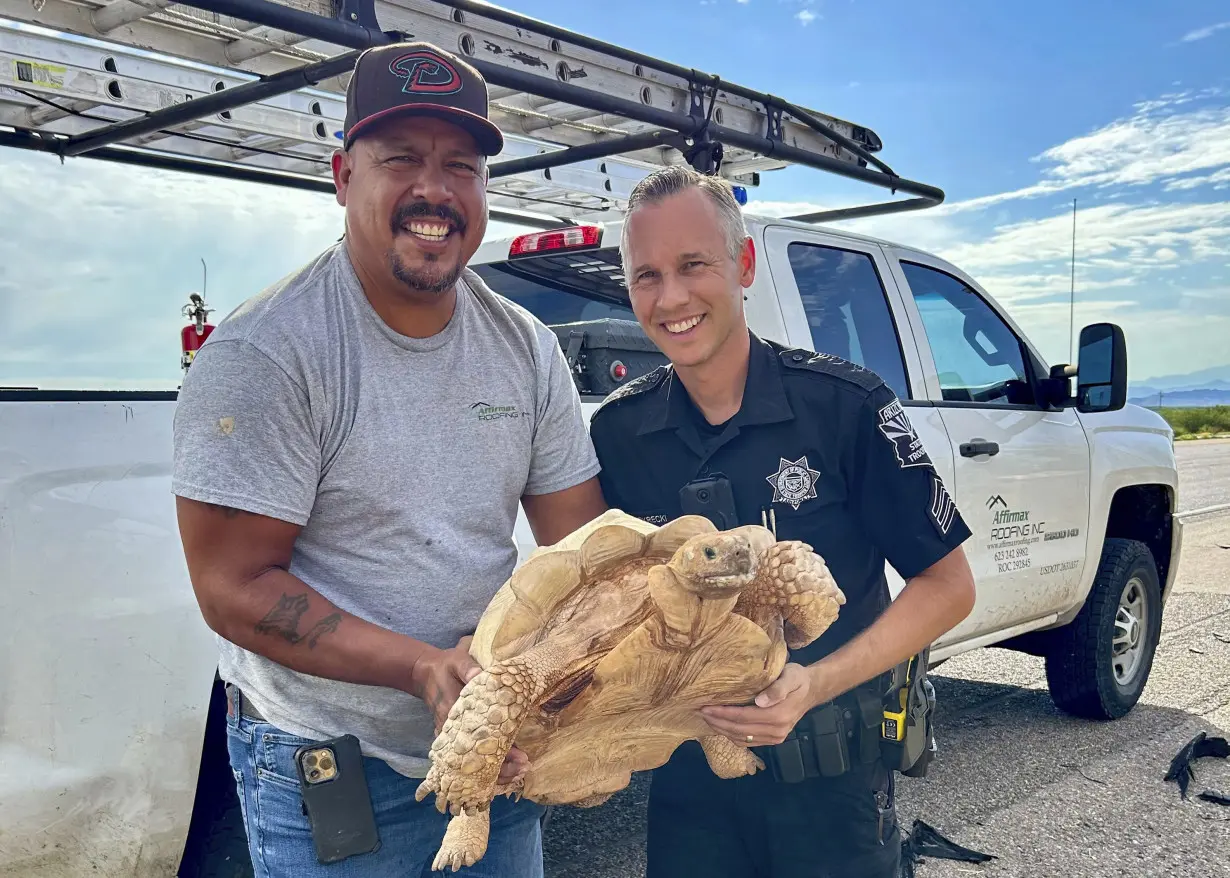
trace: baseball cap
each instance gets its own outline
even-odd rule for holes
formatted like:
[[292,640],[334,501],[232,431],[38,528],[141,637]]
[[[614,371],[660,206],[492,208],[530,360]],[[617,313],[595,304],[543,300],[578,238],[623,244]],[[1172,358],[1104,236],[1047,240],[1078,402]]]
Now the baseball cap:
[[469,130],[484,155],[495,155],[503,149],[503,135],[488,117],[488,95],[486,81],[473,66],[427,42],[399,42],[366,49],[357,59],[347,91],[347,107],[343,138],[346,149],[371,125],[381,120],[400,115],[436,115]]

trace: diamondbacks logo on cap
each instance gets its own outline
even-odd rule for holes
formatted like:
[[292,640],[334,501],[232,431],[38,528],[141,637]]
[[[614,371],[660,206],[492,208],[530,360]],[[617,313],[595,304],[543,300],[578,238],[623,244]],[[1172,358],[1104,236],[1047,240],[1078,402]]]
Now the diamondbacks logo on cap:
[[456,68],[442,57],[426,50],[418,50],[398,56],[389,65],[390,72],[404,80],[402,89],[403,93],[426,93],[442,95],[455,93],[461,90],[463,82]]

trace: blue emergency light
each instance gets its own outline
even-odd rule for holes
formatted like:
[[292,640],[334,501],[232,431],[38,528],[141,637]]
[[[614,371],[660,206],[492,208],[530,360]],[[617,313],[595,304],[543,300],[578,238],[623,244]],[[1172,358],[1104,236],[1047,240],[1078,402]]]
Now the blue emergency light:
[[742,186],[732,186],[734,196],[737,202],[742,206],[747,204],[748,197],[746,188]]

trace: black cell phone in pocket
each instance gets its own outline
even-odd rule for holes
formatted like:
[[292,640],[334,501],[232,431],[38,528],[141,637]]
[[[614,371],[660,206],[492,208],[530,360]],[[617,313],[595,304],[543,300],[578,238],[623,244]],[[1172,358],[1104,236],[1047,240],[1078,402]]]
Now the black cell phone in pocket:
[[352,735],[344,736],[299,747],[294,754],[305,811],[310,824],[318,860],[325,864],[338,862],[355,855],[373,852],[379,848],[380,843],[358,739]]

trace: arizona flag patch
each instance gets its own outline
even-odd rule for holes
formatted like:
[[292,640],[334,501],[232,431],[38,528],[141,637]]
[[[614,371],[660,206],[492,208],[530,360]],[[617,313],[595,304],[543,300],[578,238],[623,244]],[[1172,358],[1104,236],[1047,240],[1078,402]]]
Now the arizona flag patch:
[[917,466],[930,466],[931,462],[921,441],[909,420],[902,405],[899,400],[895,400],[878,411],[878,427],[887,440],[891,442],[901,468]]

